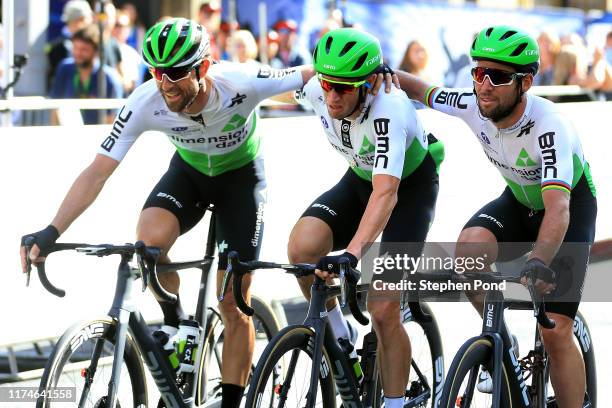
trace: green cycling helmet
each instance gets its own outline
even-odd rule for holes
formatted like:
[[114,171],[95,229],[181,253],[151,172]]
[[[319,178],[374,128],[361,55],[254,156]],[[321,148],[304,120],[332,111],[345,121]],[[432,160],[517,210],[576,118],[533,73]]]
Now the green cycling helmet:
[[514,67],[518,72],[525,73],[536,74],[539,66],[539,48],[537,42],[530,35],[523,31],[509,26],[492,26],[484,29],[478,34],[473,43],[470,51],[470,55],[473,60],[485,60],[502,63]]
[[381,46],[377,38],[366,32],[352,28],[341,28],[327,32],[319,41],[313,53],[313,59],[315,71],[321,74],[337,77],[361,80],[373,73],[383,63]]
[[150,67],[162,68],[177,67],[192,67],[198,65],[204,56],[209,54],[210,46],[209,37],[204,27],[191,20],[180,18],[176,18],[157,23],[146,32],[143,43],[142,52],[143,59],[146,65]]

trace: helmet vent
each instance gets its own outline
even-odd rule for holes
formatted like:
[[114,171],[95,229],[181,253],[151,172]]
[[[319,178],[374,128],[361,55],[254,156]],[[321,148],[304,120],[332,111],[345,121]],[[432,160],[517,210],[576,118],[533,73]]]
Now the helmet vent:
[[515,49],[510,55],[510,56],[514,57],[518,56],[524,51],[528,44],[526,42],[522,42],[524,43],[519,44]]
[[330,35],[327,39],[325,46],[325,50],[328,55],[330,52],[331,46],[333,41],[333,37],[331,36]]
[[317,61],[318,43],[314,50],[313,55],[313,62],[316,63]]
[[346,43],[345,45],[339,54],[339,58],[343,56],[353,48],[356,44],[355,40],[350,42]]
[[491,27],[487,29],[486,34],[485,32],[486,37],[490,37],[491,34],[494,28],[495,27]]
[[474,38],[471,48],[472,50],[476,50],[475,49],[477,38]]
[[503,34],[501,38],[500,37],[500,41],[502,41],[512,36],[518,32],[510,30]]
[[355,71],[360,69],[364,63],[368,55],[369,54],[365,53],[361,55],[355,64],[352,69],[352,71]]

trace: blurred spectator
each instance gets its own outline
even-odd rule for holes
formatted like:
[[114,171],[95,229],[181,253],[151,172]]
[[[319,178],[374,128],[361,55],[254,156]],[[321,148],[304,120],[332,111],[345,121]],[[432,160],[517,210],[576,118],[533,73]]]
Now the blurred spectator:
[[602,94],[605,99],[611,99],[612,95],[612,66],[607,62],[603,49],[597,47],[594,52],[592,65],[585,79],[576,81],[578,85],[585,87]]
[[128,14],[120,10],[117,15],[116,23],[113,29],[112,34],[113,38],[117,41],[121,55],[123,75],[124,90],[127,95],[139,84],[142,70],[141,68],[142,62],[140,54],[131,46],[127,42],[132,28],[130,18]]
[[232,61],[242,63],[259,64],[256,60],[258,53],[258,47],[255,39],[249,31],[245,30],[238,30],[233,33],[228,42],[231,51]]
[[214,60],[219,60],[221,56],[221,53],[218,46],[218,39],[221,22],[221,4],[220,0],[205,0],[201,5],[199,10],[198,19],[199,23],[205,27],[210,37],[210,49],[211,55]]
[[428,54],[426,49],[419,40],[413,40],[408,45],[399,68],[402,70],[429,81],[431,79],[427,73],[428,59]]
[[282,68],[280,59],[276,58],[278,54],[279,48],[280,38],[277,32],[273,30],[270,30],[267,35],[267,57],[269,64],[274,68],[278,69]]
[[[50,94],[50,98],[94,98],[99,96],[97,75],[100,69],[100,64],[98,56],[99,48],[99,32],[96,26],[91,25],[74,33],[72,37],[72,49],[73,57],[63,60],[57,69]],[[121,80],[115,69],[102,64],[102,69],[106,78],[106,98],[123,98],[123,88]],[[84,124],[98,124],[98,110],[82,110]],[[109,111],[106,116],[105,123],[112,123],[114,113]],[[56,112],[52,113],[52,124],[58,124]]]
[[47,52],[49,67],[47,80],[48,88],[51,86],[51,82],[54,77],[57,67],[62,60],[72,55],[72,45],[71,38],[74,33],[93,23],[93,12],[88,2],[84,0],[70,0],[64,6],[61,20],[66,24],[62,32],[61,36],[52,41],[47,47]]
[[122,59],[119,45],[116,39],[112,36],[112,32],[116,23],[117,10],[111,2],[109,2],[104,5],[104,13],[98,17],[102,20],[104,48],[104,64],[105,64],[116,69],[123,78]]
[[275,24],[273,28],[279,35],[279,50],[274,62],[275,65],[285,68],[306,64],[310,62],[310,55],[306,52],[302,50],[296,45],[297,37],[297,23],[293,20],[287,19],[289,20],[280,20]]
[[219,31],[217,37],[217,47],[219,54],[220,60],[231,60],[231,58],[228,41],[232,31],[236,31],[240,29],[240,25],[234,21],[233,28],[230,22],[223,21],[221,22]]
[[145,28],[141,22],[139,21],[138,12],[135,6],[131,3],[126,3],[119,9],[124,13],[128,15],[130,21],[129,32],[128,37],[126,43],[136,50],[140,54],[145,32]]
[[554,33],[550,31],[542,31],[538,37],[537,40],[540,52],[540,63],[538,73],[534,78],[534,85],[553,85],[553,72],[556,58],[560,51],[561,46],[559,37]]
[[567,43],[562,46],[559,53],[556,58],[553,70],[553,85],[577,85],[578,83],[586,78],[587,70],[588,66],[584,57],[581,47],[570,43]]

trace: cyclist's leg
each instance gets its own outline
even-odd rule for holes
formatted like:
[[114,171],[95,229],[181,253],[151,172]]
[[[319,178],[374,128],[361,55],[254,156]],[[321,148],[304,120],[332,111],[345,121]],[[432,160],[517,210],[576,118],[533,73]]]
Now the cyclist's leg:
[[[455,254],[456,257],[472,258],[483,257],[485,261],[484,269],[475,271],[490,272],[490,265],[499,259],[509,260],[519,256],[529,249],[516,246],[499,247],[497,243],[527,241],[526,232],[521,231],[520,215],[517,205],[521,205],[514,198],[510,189],[506,188],[500,196],[487,204],[475,213],[465,225],[458,238]],[[484,292],[476,291],[465,292],[481,317],[483,312]],[[504,249],[506,253],[499,253]]]
[[[215,205],[217,228],[217,240],[219,259],[217,277],[217,295],[220,291],[223,275],[227,266],[227,253],[235,249],[242,260],[258,260],[262,240],[264,227],[263,223],[266,185],[262,159],[257,159],[241,168],[216,176],[213,199]],[[251,318],[243,314],[237,307],[230,285],[229,289],[219,307],[224,325],[224,341],[222,355],[222,380],[223,406],[238,406],[248,379],[255,342],[255,332]],[[244,276],[242,288],[244,299],[250,304],[250,294],[251,276]]]
[[[177,154],[171,161],[169,168],[151,192],[144,205],[137,226],[137,239],[144,241],[146,245],[157,246],[163,250],[159,263],[170,263],[168,252],[178,237],[193,227],[202,218],[204,211],[198,207],[199,197],[197,188],[189,175],[187,166]],[[179,321],[187,316],[181,308],[180,298],[175,304],[158,300],[164,316],[164,324],[173,327],[178,327]],[[174,294],[178,295],[180,282],[178,275],[175,271],[159,275],[160,284],[167,290]]]
[[[337,184],[317,198],[304,212],[292,230],[288,241],[288,258],[291,263],[317,263],[321,257],[326,255],[330,252],[346,248],[356,231],[365,207],[356,189],[355,184],[364,182],[349,169]],[[297,279],[305,298],[310,299],[310,288],[314,280],[313,276]],[[327,304],[328,310],[334,308],[337,303],[336,299],[331,299]]]
[[[398,200],[382,233],[380,254],[399,255],[407,255],[415,259],[421,255],[430,225],[433,220],[438,190],[438,180],[433,161],[429,161],[429,157],[412,175],[401,182],[398,191]],[[377,357],[379,364],[384,394],[389,404],[388,398],[399,398],[403,399],[409,377],[411,360],[411,347],[410,340],[400,319],[400,292],[391,293],[387,292],[376,294],[371,288],[367,306],[371,316],[372,324],[378,338]],[[398,282],[402,277],[382,274],[382,280]]]
[[550,380],[554,390],[557,404],[560,408],[569,407],[582,407],[583,398],[586,388],[586,377],[584,363],[579,347],[574,341],[573,330],[574,318],[578,309],[588,263],[589,245],[594,241],[596,214],[597,210],[594,198],[592,202],[570,205],[570,223],[564,239],[564,243],[551,263],[551,267],[558,275],[557,288],[549,298],[546,304],[549,317],[556,321],[555,329],[548,329],[540,328],[541,337],[549,357],[550,367]]

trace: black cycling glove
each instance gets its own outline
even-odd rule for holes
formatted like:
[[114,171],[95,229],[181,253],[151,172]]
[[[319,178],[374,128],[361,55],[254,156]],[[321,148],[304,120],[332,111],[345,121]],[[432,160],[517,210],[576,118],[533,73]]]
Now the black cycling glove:
[[378,67],[374,72],[377,74],[387,74],[394,75],[395,73],[391,67],[387,64],[385,63],[380,64]]
[[339,272],[339,263],[342,258],[348,259],[350,265],[353,269],[357,266],[358,260],[354,255],[348,252],[344,252],[343,254],[339,255],[330,255],[321,257],[317,264],[317,269],[331,273],[338,274]]
[[555,283],[555,272],[551,269],[541,260],[537,258],[530,258],[526,263],[521,272],[521,277],[527,277],[527,275],[530,275],[537,280],[538,279],[548,283]]
[[25,244],[25,240],[30,237],[34,238],[33,244],[35,244],[39,247],[40,251],[40,256],[44,256],[48,255],[49,251],[53,246],[59,237],[60,235],[56,227],[49,225],[44,229],[40,231],[22,236],[21,241],[21,245],[24,246]]

